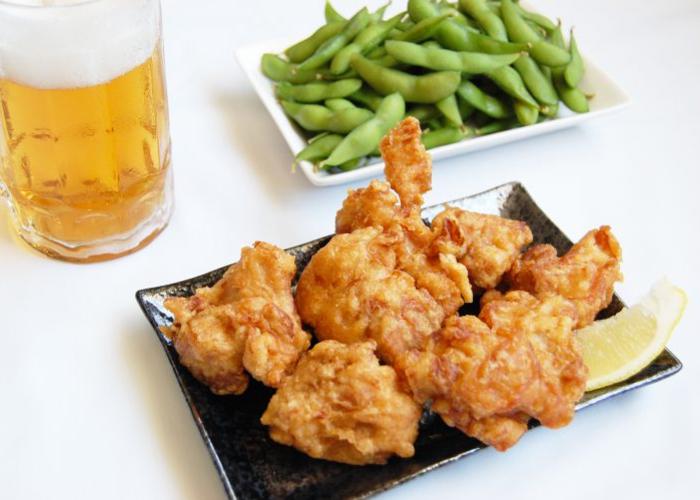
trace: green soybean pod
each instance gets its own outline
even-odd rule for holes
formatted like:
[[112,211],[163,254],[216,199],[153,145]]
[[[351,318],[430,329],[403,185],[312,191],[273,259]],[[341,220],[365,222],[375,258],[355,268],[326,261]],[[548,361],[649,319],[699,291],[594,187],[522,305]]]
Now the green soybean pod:
[[356,128],[345,137],[323,164],[327,166],[337,166],[354,159],[367,156],[376,148],[380,141],[405,115],[405,101],[399,93],[394,93],[384,98],[374,117]]
[[414,105],[409,108],[406,113],[407,116],[413,116],[421,122],[426,122],[431,119],[435,118],[439,113],[437,109],[434,105],[422,104],[417,104],[419,105]]
[[299,63],[305,60],[309,57],[326,41],[330,38],[340,33],[344,28],[347,23],[344,21],[327,24],[316,30],[312,35],[290,47],[285,50],[285,54],[291,63]]
[[542,29],[548,32],[552,31],[556,28],[556,24],[549,19],[545,16],[537,13],[525,10],[522,6],[517,3],[513,2],[514,7],[523,18],[532,22]]
[[459,4],[463,11],[475,19],[483,28],[486,33],[497,40],[508,41],[506,29],[500,17],[492,12],[488,7],[486,0],[459,0]]
[[567,64],[570,60],[570,56],[567,51],[545,40],[522,18],[511,0],[501,0],[501,13],[509,38],[516,42],[531,43],[530,53],[534,60],[542,64],[549,66],[559,66]]
[[436,47],[401,41],[386,41],[385,46],[387,52],[397,60],[403,63],[435,70],[447,70],[464,72],[472,74],[478,74],[488,72],[510,64],[519,58],[519,54],[487,54],[471,52],[459,52]]
[[569,52],[570,50],[571,60],[564,70],[564,78],[567,84],[571,87],[577,87],[583,77],[584,69],[584,64],[575,39],[573,29],[572,29],[570,33]]
[[531,125],[537,122],[539,114],[538,108],[530,105],[519,100],[515,99],[513,102],[513,106],[518,122],[522,125]]
[[[500,41],[479,33],[470,27],[461,25],[452,19],[446,19],[440,25],[435,34],[437,41],[446,48],[460,51],[483,52],[494,54],[518,53],[529,48],[527,44]],[[414,22],[419,22],[424,19],[435,17],[440,14],[439,8],[429,0],[408,0],[408,11],[411,18]]]
[[418,43],[431,38],[435,33],[443,21],[451,17],[452,13],[446,13],[433,17],[427,18],[415,24],[409,29],[403,32],[393,39],[401,41],[412,42]]
[[431,149],[442,146],[459,142],[467,136],[459,127],[445,127],[443,128],[436,129],[425,132],[421,135],[421,141],[426,149]]
[[398,91],[406,101],[418,103],[435,103],[454,93],[462,80],[459,72],[449,71],[430,73],[418,76],[406,73],[393,69],[383,67],[361,56],[355,55],[352,60],[352,66],[366,83],[382,95],[387,95]]
[[330,60],[361,31],[370,23],[371,16],[366,8],[363,8],[354,15],[347,23],[342,31],[327,40],[317,48],[313,54],[298,66],[302,69],[314,69],[318,68],[326,63]]
[[528,54],[523,54],[513,65],[515,69],[519,72],[527,88],[537,101],[543,104],[553,106],[558,102],[558,97],[553,85],[534,60]]
[[506,93],[511,96],[534,107],[537,107],[537,103],[527,89],[520,74],[516,70],[509,66],[505,66],[489,72],[485,75]]
[[300,84],[312,82],[318,80],[321,74],[314,70],[300,70],[297,65],[289,63],[275,54],[265,53],[261,59],[261,69],[264,75],[274,81],[281,82],[288,82],[294,84]]
[[513,128],[518,126],[519,124],[517,120],[509,119],[504,120],[499,120],[493,121],[481,127],[476,130],[476,135],[481,136],[490,134]]
[[340,14],[333,6],[330,1],[331,0],[326,0],[324,11],[324,16],[327,23],[339,22],[346,21],[345,17]]
[[503,118],[508,117],[511,113],[510,108],[500,100],[485,93],[469,80],[462,82],[457,91],[459,97],[474,107],[488,116],[495,118]]
[[350,160],[336,167],[340,170],[344,172],[351,171],[356,169],[360,166],[362,162],[362,158],[355,158],[357,159]]
[[435,104],[436,108],[440,111],[450,125],[461,127],[463,123],[456,95],[453,94],[439,101]]
[[356,107],[352,102],[346,99],[342,98],[332,98],[325,101],[324,104],[326,107],[333,111],[339,111],[345,109],[352,108]]
[[316,132],[328,131],[340,134],[346,134],[373,117],[373,113],[367,109],[359,108],[350,108],[338,111],[332,111],[324,106],[313,104],[302,104],[290,101],[281,100],[281,104],[286,113],[297,123],[303,128],[309,131]]
[[558,115],[559,107],[559,103],[557,102],[556,104],[552,105],[546,105],[541,107],[540,109],[540,113],[545,117],[550,118],[554,118]]
[[585,95],[580,89],[568,86],[562,75],[554,75],[554,83],[559,96],[566,106],[573,111],[577,113],[585,113],[589,111],[589,107],[588,100]]
[[384,22],[371,24],[362,30],[355,38],[352,43],[342,48],[333,58],[331,64],[331,73],[335,75],[341,74],[347,71],[350,66],[350,60],[353,54],[363,54],[376,47],[388,36],[391,31],[401,19],[404,14],[400,14]]
[[376,111],[380,105],[383,99],[379,94],[368,88],[363,87],[349,96],[348,97],[350,100],[356,102],[365,106],[373,111]]
[[287,83],[280,83],[277,87],[277,94],[279,98],[286,100],[291,100],[306,103],[311,103],[323,101],[328,99],[345,97],[350,95],[358,90],[362,87],[362,81],[358,79],[346,79],[332,82],[317,82],[298,85],[294,85]]
[[463,121],[469,118],[476,112],[476,108],[469,103],[463,99],[458,99],[458,104],[460,112],[461,117]]
[[323,134],[322,136],[310,143],[295,156],[295,164],[302,161],[306,161],[315,162],[326,159],[343,139],[343,136],[338,134]]

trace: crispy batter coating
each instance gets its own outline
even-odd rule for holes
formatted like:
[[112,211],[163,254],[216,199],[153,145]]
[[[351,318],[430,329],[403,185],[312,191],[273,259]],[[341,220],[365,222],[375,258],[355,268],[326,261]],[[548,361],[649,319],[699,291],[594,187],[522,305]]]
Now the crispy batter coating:
[[495,288],[516,260],[524,247],[531,243],[533,238],[531,231],[525,222],[506,219],[498,216],[471,212],[453,207],[449,207],[435,217],[432,223],[433,230],[436,236],[433,246],[445,252],[455,254],[459,262],[467,268],[472,285],[486,290]]
[[313,327],[318,338],[323,340],[330,339],[350,343],[373,339],[377,342],[379,355],[388,362],[408,350],[418,348],[424,344],[430,334],[439,328],[444,316],[442,309],[425,290],[416,288],[415,282],[410,275],[396,268],[397,260],[392,248],[400,234],[385,233],[378,228],[365,228],[346,234],[337,235],[323,248],[314,255],[302,274],[297,286],[296,301],[303,322]]
[[483,307],[479,316],[449,317],[443,328],[432,336],[426,350],[407,355],[400,368],[417,401],[432,399],[432,409],[440,415],[446,423],[502,451],[515,444],[527,428],[527,422],[532,416],[548,427],[560,427],[572,420],[575,402],[583,395],[587,373],[572,333],[576,312],[572,304],[559,296],[540,300],[523,291],[510,292],[505,295],[490,290],[483,298]]
[[[410,117],[402,122],[383,139],[381,147],[386,166],[385,171],[391,186],[385,182],[373,180],[368,187],[350,191],[336,217],[336,233],[341,234],[368,227],[378,227],[395,238],[391,248],[396,256],[398,268],[413,277],[417,287],[426,291],[440,304],[445,315],[453,315],[466,302],[471,302],[473,297],[467,270],[453,255],[441,252],[439,248],[431,246],[435,236],[431,230],[423,221],[420,215],[423,194],[430,189],[431,173],[431,160],[420,140],[420,126],[414,118]],[[391,188],[399,194],[401,205],[393,192]]]
[[336,233],[349,233],[357,229],[369,227],[379,227],[383,229],[389,229],[397,223],[397,219],[401,216],[397,197],[392,191],[388,183],[373,179],[367,187],[349,191],[341,209],[336,213]]
[[199,380],[208,385],[215,394],[240,394],[245,391],[248,381],[245,370],[258,380],[271,387],[277,387],[293,369],[301,353],[308,349],[311,337],[302,330],[291,291],[291,282],[296,270],[294,259],[279,248],[263,242],[256,242],[254,246],[244,248],[239,262],[231,266],[214,286],[198,289],[193,296],[185,298],[172,298],[165,301],[165,305],[174,315],[173,340],[181,361]]
[[578,314],[577,328],[583,327],[593,322],[598,312],[606,307],[612,299],[614,283],[622,279],[620,268],[621,247],[607,225],[589,232],[562,257],[557,257],[556,249],[550,245],[536,245],[529,249],[514,265],[507,277],[512,288],[527,291],[539,297],[559,295],[570,300],[575,304]]
[[423,203],[422,194],[431,189],[432,171],[431,157],[421,142],[421,131],[419,121],[413,117],[409,116],[383,138],[380,144],[380,148],[385,164],[385,175],[392,187],[398,194],[403,208],[407,210],[420,210]]
[[321,342],[303,356],[295,371],[282,385],[272,398],[260,421],[270,428],[270,436],[274,441],[294,447],[312,457],[356,465],[385,463],[393,455],[410,458],[414,453],[413,443],[417,437],[421,408],[410,396],[400,390],[394,370],[388,366],[380,366],[374,351],[375,345],[371,341],[349,345],[330,340]]

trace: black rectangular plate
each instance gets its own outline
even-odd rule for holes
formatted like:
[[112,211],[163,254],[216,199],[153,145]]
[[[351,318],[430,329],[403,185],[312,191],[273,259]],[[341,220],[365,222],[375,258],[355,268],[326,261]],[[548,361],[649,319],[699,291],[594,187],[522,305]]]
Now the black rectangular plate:
[[[387,489],[442,465],[480,450],[484,445],[443,424],[439,418],[427,413],[421,422],[421,430],[415,446],[416,454],[412,459],[392,459],[387,465],[358,467],[312,459],[293,449],[272,442],[259,420],[272,393],[269,389],[253,381],[243,396],[216,396],[194,378],[179,364],[177,354],[168,338],[158,328],[171,325],[172,317],[162,304],[165,298],[175,296],[190,296],[199,287],[212,285],[223,275],[225,267],[194,278],[168,285],[137,291],[137,300],[162,344],[229,497],[242,499],[285,498],[336,498],[365,497]],[[520,183],[509,183],[479,194],[452,201],[449,205],[484,213],[490,213],[527,222],[532,230],[536,243],[550,243],[563,253],[573,244],[540,209]],[[634,377],[618,384],[585,394],[576,409],[583,408],[628,391],[663,379],[679,371],[683,364],[666,349],[656,360]],[[329,236],[286,250],[296,258],[297,278],[313,254],[329,241]],[[616,295],[610,306],[598,316],[604,318],[613,315],[624,306]],[[424,209],[423,216],[430,221],[444,206],[439,205]]]

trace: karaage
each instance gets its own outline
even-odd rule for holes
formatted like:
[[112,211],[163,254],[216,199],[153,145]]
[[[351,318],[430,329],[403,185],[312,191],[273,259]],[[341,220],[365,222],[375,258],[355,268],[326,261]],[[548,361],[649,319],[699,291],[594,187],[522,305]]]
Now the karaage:
[[612,299],[614,283],[622,279],[620,268],[621,247],[607,225],[589,232],[565,254],[558,258],[556,249],[550,245],[535,245],[522,255],[515,263],[507,276],[507,280],[512,288],[527,291],[539,297],[561,296],[575,303],[578,317],[575,328],[581,328],[593,322],[598,312],[606,307]]
[[209,386],[216,394],[239,394],[245,391],[248,382],[246,371],[266,385],[276,387],[293,369],[301,353],[308,349],[311,338],[301,327],[291,290],[291,282],[296,270],[294,259],[279,248],[263,242],[256,242],[254,247],[243,248],[239,262],[231,266],[213,287],[199,288],[192,297],[167,299],[164,304],[175,316],[171,334],[182,363],[201,381]]
[[530,228],[524,222],[507,219],[498,216],[471,212],[453,207],[449,207],[437,215],[432,222],[433,231],[437,235],[433,245],[454,254],[459,262],[467,268],[472,285],[485,290],[495,288],[500,282],[503,276],[511,267],[524,247],[531,243],[533,238]]
[[260,421],[270,427],[270,437],[279,443],[292,446],[312,457],[356,465],[385,463],[390,456],[412,457],[414,453],[413,444],[417,436],[421,407],[399,387],[396,374],[391,367],[380,365],[374,353],[375,342],[364,342],[348,345],[330,340],[319,343],[303,356],[293,374],[286,379],[270,401]]
[[560,427],[572,420],[575,404],[584,393],[587,372],[572,333],[576,312],[572,304],[561,297],[552,297],[542,300],[520,291],[504,294],[492,291],[483,296],[480,316],[448,317],[443,328],[434,334],[423,351],[410,353],[401,362],[400,371],[418,401],[432,400],[432,410],[439,414],[446,423],[501,450],[512,447],[527,429],[527,422],[531,416],[547,427]]
[[392,248],[400,234],[383,232],[378,228],[357,229],[351,233],[337,235],[313,256],[301,276],[296,288],[296,301],[299,313],[305,324],[312,326],[318,339],[330,339],[350,343],[372,339],[377,342],[379,355],[387,362],[395,359],[405,351],[421,347],[431,333],[439,328],[444,316],[439,304],[424,290],[416,288],[414,278],[396,267],[397,259]]

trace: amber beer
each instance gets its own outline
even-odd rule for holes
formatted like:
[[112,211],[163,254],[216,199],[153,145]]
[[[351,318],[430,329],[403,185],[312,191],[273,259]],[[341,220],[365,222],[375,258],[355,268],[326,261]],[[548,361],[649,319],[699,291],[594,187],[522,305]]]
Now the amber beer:
[[[35,247],[53,256],[71,260],[99,260],[130,252],[149,242],[167,223],[171,208],[170,146],[167,103],[163,75],[162,52],[158,25],[142,27],[154,32],[140,35],[131,48],[130,40],[126,40],[124,51],[132,50],[133,54],[120,54],[116,46],[97,43],[98,49],[84,57],[116,57],[114,66],[103,60],[96,69],[80,59],[80,52],[57,53],[57,57],[67,59],[69,64],[42,75],[42,70],[31,72],[31,63],[14,65],[21,70],[2,72],[3,53],[0,48],[0,116],[2,123],[0,182],[9,195],[12,214],[20,235]],[[153,0],[97,0],[96,4],[104,3],[111,16],[118,7],[117,1],[136,6],[158,4]],[[114,73],[125,65],[130,56],[133,64],[118,75]],[[82,9],[80,3],[62,9]],[[116,20],[123,21],[131,15],[141,15],[134,12]],[[64,68],[66,77],[60,77]]]

